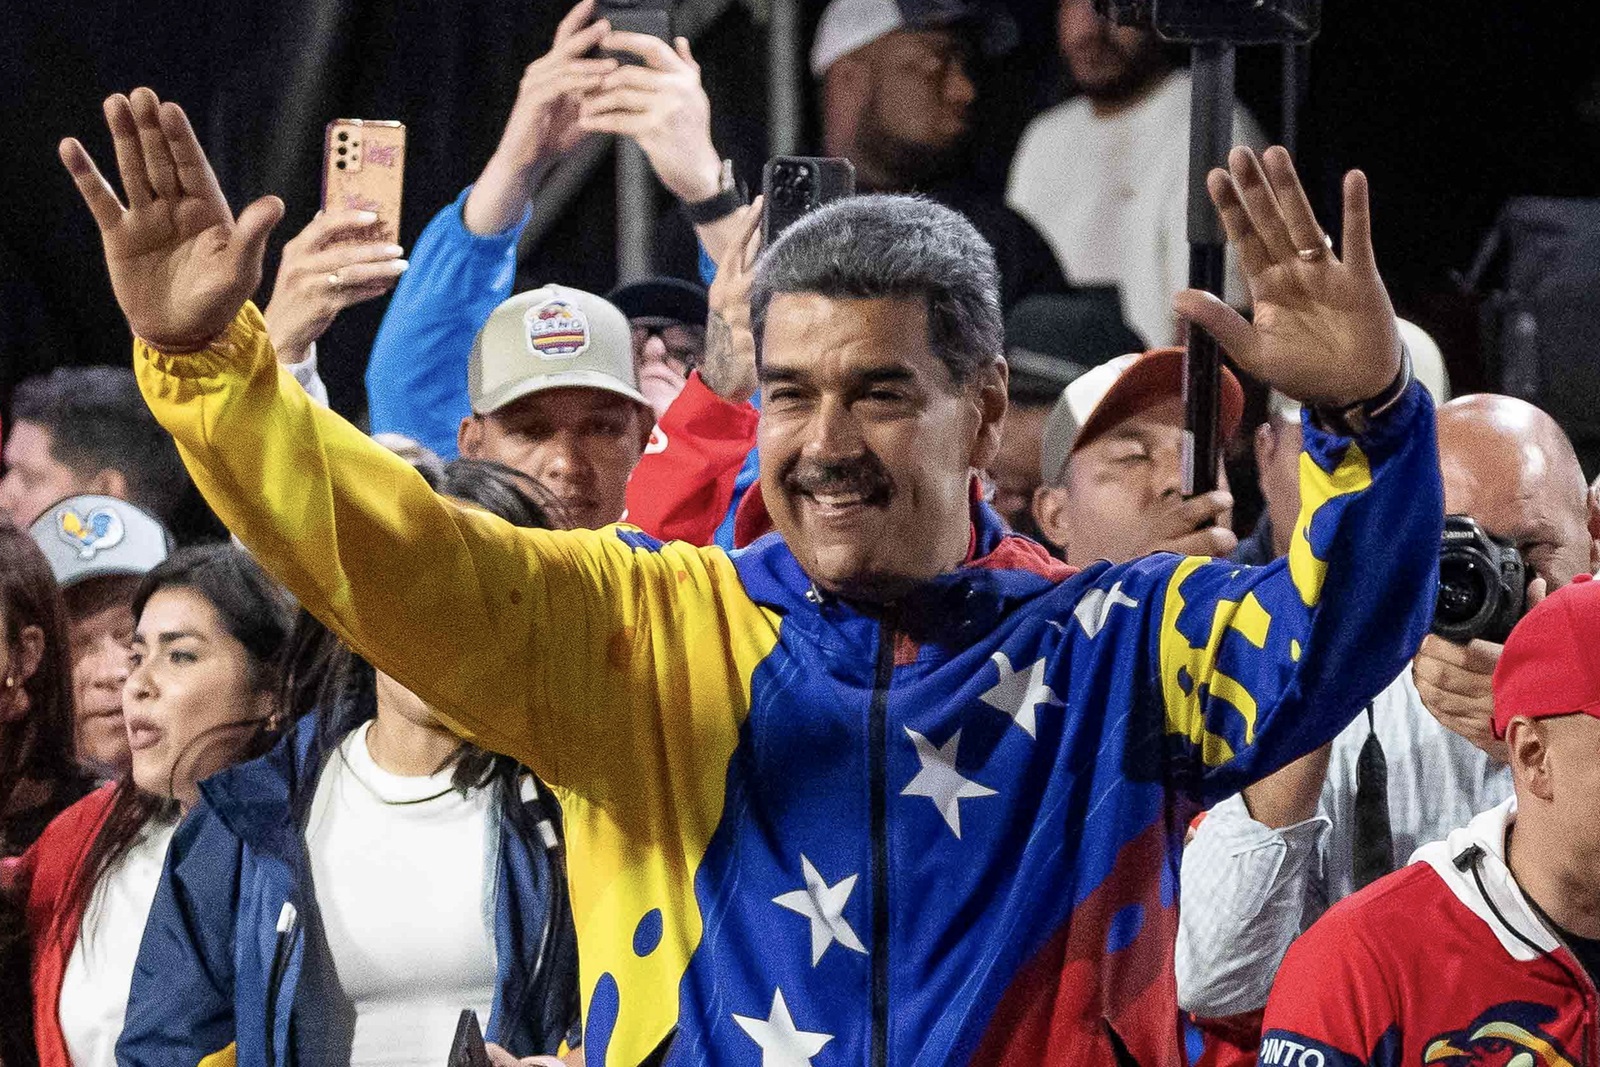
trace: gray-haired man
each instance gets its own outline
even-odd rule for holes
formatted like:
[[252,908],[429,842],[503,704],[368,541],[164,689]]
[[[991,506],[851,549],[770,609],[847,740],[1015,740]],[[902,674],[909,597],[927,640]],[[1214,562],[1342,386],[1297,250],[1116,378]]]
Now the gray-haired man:
[[1259,329],[1195,293],[1180,301],[1249,370],[1323,407],[1307,437],[1306,516],[1294,566],[1248,569],[1172,555],[1074,572],[1005,530],[970,491],[997,447],[1006,387],[993,252],[959,214],[911,197],[847,198],[797,223],[764,253],[751,298],[762,380],[761,487],[778,532],[739,554],[654,541],[632,530],[525,532],[437,497],[401,462],[279,380],[259,315],[246,303],[279,204],[261,201],[234,222],[182,112],[145,89],[106,104],[132,205],[125,211],[75,140],[61,150],[102,230],[115,290],[133,326],[145,394],[230,526],[313,612],[465,734],[524,761],[556,789],[565,810],[589,1063],[634,1064],[662,1048],[669,1063],[954,1062],[1181,1063],[1171,962],[1177,915],[1170,890],[1185,816],[1330,738],[1402,665],[1426,628],[1441,511],[1430,402],[1410,381],[1368,238],[1364,178],[1347,182],[1344,262],[1327,251],[1285,153],[1237,154],[1211,188],[1254,284]]

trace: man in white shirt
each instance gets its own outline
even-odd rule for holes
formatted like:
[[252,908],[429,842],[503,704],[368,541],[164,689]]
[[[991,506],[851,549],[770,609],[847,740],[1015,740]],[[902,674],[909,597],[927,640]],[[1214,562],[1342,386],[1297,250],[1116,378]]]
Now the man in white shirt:
[[[1361,871],[1375,842],[1393,870],[1419,846],[1438,839],[1511,794],[1511,781],[1504,765],[1430,716],[1409,671],[1401,676],[1332,743],[1213,808],[1198,828],[1183,857],[1176,965],[1180,1006],[1208,1019],[1240,1015],[1263,1008],[1274,975],[1290,943],[1330,906],[1387,870]],[[1520,399],[1482,394],[1458,398],[1439,409],[1439,443],[1447,513],[1472,515],[1489,533],[1517,545],[1537,583],[1556,589],[1587,570],[1589,548],[1583,475],[1569,440],[1550,416]],[[1366,797],[1360,783],[1377,790],[1380,804]]]
[[[1121,292],[1123,317],[1151,348],[1179,340],[1170,298],[1188,284],[1187,211],[1190,93],[1189,72],[1174,68],[1168,52],[1151,30],[1114,26],[1094,12],[1092,0],[1061,0],[1058,28],[1060,50],[1080,93],[1036,117],[1025,131],[1012,164],[1007,201],[1045,234],[1071,283],[1116,285]],[[1242,108],[1235,107],[1234,142],[1260,149],[1267,142],[1256,124]],[[1228,296],[1235,303],[1246,297],[1235,267],[1230,266]]]

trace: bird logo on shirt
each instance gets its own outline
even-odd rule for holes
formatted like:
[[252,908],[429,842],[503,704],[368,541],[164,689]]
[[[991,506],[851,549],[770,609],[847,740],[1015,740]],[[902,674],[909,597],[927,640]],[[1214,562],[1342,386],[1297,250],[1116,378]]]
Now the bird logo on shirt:
[[1556,1018],[1556,1010],[1546,1005],[1523,1002],[1511,1002],[1488,1009],[1465,1027],[1438,1036],[1425,1045],[1422,1062],[1429,1067],[1575,1067],[1580,1062],[1568,1056],[1558,1041],[1542,1029]]

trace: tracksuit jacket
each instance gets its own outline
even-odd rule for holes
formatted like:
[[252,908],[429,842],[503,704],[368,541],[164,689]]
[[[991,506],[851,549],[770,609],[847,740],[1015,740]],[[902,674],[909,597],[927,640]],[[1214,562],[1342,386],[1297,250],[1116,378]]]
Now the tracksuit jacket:
[[409,466],[309,399],[277,367],[259,312],[249,304],[205,351],[167,355],[135,342],[139,384],[214,509],[265,566],[365,658],[422,697],[461,735],[523,761],[553,788],[564,807],[588,1064],[633,1065],[660,1050],[667,1064],[1108,1064],[1175,1065],[1183,1062],[1172,968],[1179,855],[1192,814],[1331,739],[1412,657],[1431,619],[1443,509],[1431,401],[1418,385],[1354,441],[1306,425],[1301,517],[1288,558],[1262,568],[1170,554],[1072,572],[974,502],[968,562],[874,614],[819,592],[777,533],[738,553],[659,541],[625,526],[593,531],[526,530],[436,496]]
[[1517,811],[1514,796],[1441,840],[1418,849],[1410,864],[1336,905],[1289,949],[1268,1003],[1259,1063],[1266,1067],[1592,1067],[1600,1063],[1597,990],[1582,966],[1532,908],[1505,863],[1505,841]]
[[[266,755],[201,782],[202,800],[175,833],[138,956],[126,1020],[117,1049],[118,1064],[160,1067],[194,1064],[286,1065],[330,1062],[320,1043],[328,1011],[317,1003],[332,980],[332,963],[314,932],[319,926],[303,831],[294,815],[292,798],[315,787],[326,760],[312,761],[313,720],[307,719]],[[504,821],[497,801],[490,816],[501,820],[494,856],[484,867],[496,880],[492,890],[497,979],[485,1036],[521,1056],[557,1052],[575,1018],[576,948],[564,893],[558,892],[561,864],[549,845],[557,836],[530,838]],[[558,823],[560,814],[525,796],[539,818]]]
[[[467,368],[474,337],[496,307],[513,293],[518,239],[532,212],[500,234],[479,236],[466,229],[461,215],[470,187],[432,219],[410,253],[409,266],[390,301],[370,355],[366,378],[372,432],[400,432],[447,458],[456,456],[458,425],[472,412],[467,391]],[[662,417],[627,488],[627,521],[663,539],[733,547],[734,509],[757,475],[754,450],[757,413],[752,403],[730,403],[711,391],[694,372],[682,393]],[[714,264],[703,258],[701,268],[714,274]]]

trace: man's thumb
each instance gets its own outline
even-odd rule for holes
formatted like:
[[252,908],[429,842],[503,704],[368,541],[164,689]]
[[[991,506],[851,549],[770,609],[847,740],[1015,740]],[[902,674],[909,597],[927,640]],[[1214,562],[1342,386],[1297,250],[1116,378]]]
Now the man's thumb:
[[230,243],[239,259],[259,273],[265,256],[266,243],[272,231],[285,215],[285,204],[278,196],[270,195],[261,198],[251,204],[240,214]]
[[1270,378],[1259,365],[1258,344],[1253,328],[1238,312],[1213,294],[1200,290],[1186,289],[1176,293],[1171,303],[1174,311],[1184,320],[1205,330],[1214,337],[1227,354],[1247,372],[1264,379]]

